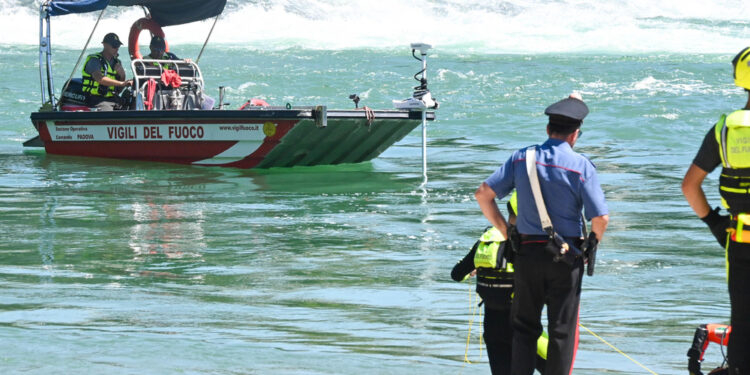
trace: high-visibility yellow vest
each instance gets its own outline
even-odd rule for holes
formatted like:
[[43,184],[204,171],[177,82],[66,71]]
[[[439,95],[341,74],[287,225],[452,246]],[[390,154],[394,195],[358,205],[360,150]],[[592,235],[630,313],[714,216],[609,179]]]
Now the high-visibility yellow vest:
[[117,80],[117,71],[113,68],[119,61],[116,57],[111,66],[101,53],[96,53],[88,56],[84,65],[82,74],[83,82],[83,86],[82,91],[87,94],[91,95],[107,97],[113,97],[116,89],[114,86],[107,86],[101,85],[94,79],[92,75],[87,72],[85,68],[89,61],[93,58],[99,59],[101,66],[101,72],[104,76],[114,80]]
[[503,264],[503,260],[507,255],[499,255],[500,250],[507,251],[512,251],[510,248],[505,246],[506,239],[498,229],[491,227],[481,236],[478,242],[474,257],[474,265],[477,270],[478,282],[482,283],[482,278],[490,284],[494,284],[495,280],[508,278],[509,273],[511,278],[514,271],[513,264],[509,262]]
[[[167,70],[172,69],[172,64],[168,63],[160,64],[156,62],[151,63],[156,67],[160,67],[164,70]],[[159,59],[164,60],[174,60],[170,54],[165,54]],[[149,54],[148,58],[152,58]]]
[[517,217],[518,213],[518,197],[517,190],[514,190],[510,199],[509,202],[513,211],[512,214],[516,215]]
[[727,115],[723,115],[717,123],[714,129],[715,138],[718,144],[722,165],[722,169],[719,182],[720,193],[724,207],[735,215],[746,212],[750,212],[750,110],[739,110]]
[[492,227],[485,232],[479,239],[480,243],[477,247],[474,258],[474,265],[478,268],[485,268],[496,269],[502,265],[497,262],[503,260],[498,258],[498,253],[502,244],[505,240],[505,238],[499,230],[494,227]]

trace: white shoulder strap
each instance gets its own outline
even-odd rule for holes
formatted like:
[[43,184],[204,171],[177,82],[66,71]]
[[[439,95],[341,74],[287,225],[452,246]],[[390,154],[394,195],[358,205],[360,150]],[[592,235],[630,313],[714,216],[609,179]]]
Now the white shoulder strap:
[[541,222],[543,228],[547,233],[551,233],[553,228],[551,220],[547,212],[540,186],[536,166],[536,146],[532,146],[526,149],[526,168],[537,209]]

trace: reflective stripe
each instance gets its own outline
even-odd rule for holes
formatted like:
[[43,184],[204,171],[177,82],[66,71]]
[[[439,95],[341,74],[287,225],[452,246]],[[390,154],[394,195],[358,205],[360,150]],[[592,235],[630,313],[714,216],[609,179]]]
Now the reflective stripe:
[[727,144],[727,138],[728,128],[726,122],[726,116],[722,116],[721,121],[722,125],[721,134],[721,140],[720,144],[723,157],[722,160],[724,163],[724,167],[732,169],[728,159]]
[[722,186],[720,186],[720,190],[735,193],[747,193],[749,192],[748,189],[743,189],[733,188]]

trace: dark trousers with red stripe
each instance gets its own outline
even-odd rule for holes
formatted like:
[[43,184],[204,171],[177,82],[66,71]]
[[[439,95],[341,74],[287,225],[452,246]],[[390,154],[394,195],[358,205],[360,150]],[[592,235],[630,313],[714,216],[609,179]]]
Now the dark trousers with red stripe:
[[516,375],[532,375],[535,368],[537,340],[542,331],[541,317],[543,306],[547,305],[549,343],[545,375],[571,375],[578,342],[578,317],[583,269],[583,260],[577,259],[573,267],[563,262],[554,262],[551,255],[545,249],[545,242],[523,242],[514,262],[515,274],[515,293],[512,309],[513,328],[512,363],[511,374]]
[[732,331],[729,339],[727,352],[731,375],[750,374],[750,255],[750,244],[729,241],[727,252],[728,266],[728,286],[731,305],[731,321]]

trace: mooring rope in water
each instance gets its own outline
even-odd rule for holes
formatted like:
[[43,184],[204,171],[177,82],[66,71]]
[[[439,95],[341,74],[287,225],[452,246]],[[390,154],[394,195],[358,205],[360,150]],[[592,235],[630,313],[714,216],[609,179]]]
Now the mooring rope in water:
[[658,374],[639,362],[634,359],[613,345],[608,342],[604,339],[583,325],[579,321],[578,325],[592,335],[610,347],[617,352],[636,364],[650,373],[654,375],[658,375]]

